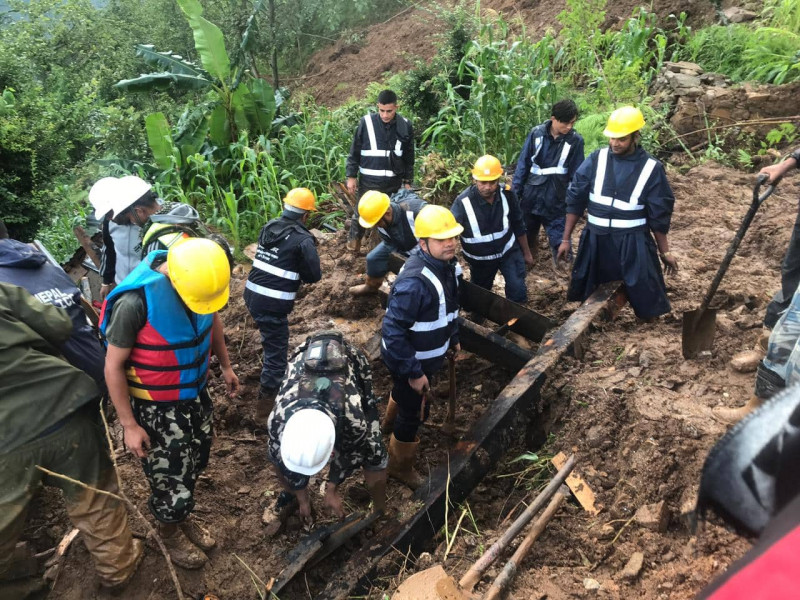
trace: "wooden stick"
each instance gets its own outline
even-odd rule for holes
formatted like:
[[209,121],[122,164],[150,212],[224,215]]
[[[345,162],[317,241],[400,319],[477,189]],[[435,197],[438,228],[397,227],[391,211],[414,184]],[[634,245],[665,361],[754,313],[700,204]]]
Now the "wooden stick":
[[562,485],[545,510],[535,523],[528,534],[494,581],[484,597],[484,600],[497,600],[510,584],[515,576],[519,566],[535,542],[542,533],[563,502],[569,495],[569,488]]
[[100,259],[92,246],[89,236],[81,226],[74,226],[73,231],[79,243],[84,250],[86,254],[98,269],[101,266]]
[[513,538],[528,524],[533,517],[550,499],[564,482],[575,466],[575,456],[571,455],[567,461],[547,486],[516,520],[512,524],[499,540],[492,545],[473,565],[461,579],[458,584],[467,592],[471,592],[477,582],[485,571],[508,545]]

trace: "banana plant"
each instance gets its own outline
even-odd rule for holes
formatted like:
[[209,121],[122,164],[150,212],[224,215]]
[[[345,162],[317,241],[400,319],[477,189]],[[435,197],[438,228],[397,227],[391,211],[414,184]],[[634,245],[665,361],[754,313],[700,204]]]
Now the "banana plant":
[[157,113],[149,116],[146,124],[149,142],[158,166],[175,164],[178,168],[208,140],[213,146],[224,147],[238,139],[240,132],[247,131],[252,135],[269,133],[282,98],[265,80],[251,76],[247,68],[248,54],[242,51],[250,39],[250,29],[255,26],[255,13],[262,7],[262,2],[258,2],[245,30],[242,42],[233,65],[226,50],[221,30],[202,16],[203,10],[198,0],[177,0],[193,32],[195,47],[201,64],[190,61],[178,54],[158,51],[152,45],[138,44],[135,52],[149,64],[159,67],[163,70],[120,81],[115,85],[118,89],[130,91],[149,91],[155,89],[174,88],[184,90],[208,90],[207,100],[194,108],[186,110],[181,117],[173,135],[163,114]]

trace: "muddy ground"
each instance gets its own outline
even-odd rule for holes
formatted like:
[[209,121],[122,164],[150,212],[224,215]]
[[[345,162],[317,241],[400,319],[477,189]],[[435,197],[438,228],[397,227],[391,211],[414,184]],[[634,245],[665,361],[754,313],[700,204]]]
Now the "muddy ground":
[[[681,270],[667,282],[673,312],[650,325],[638,321],[627,306],[614,322],[596,322],[588,336],[588,349],[582,361],[565,357],[544,389],[538,425],[549,435],[543,448],[512,447],[498,471],[484,481],[466,501],[475,520],[465,519],[444,567],[458,577],[501,532],[529,494],[533,473],[518,474],[532,463],[509,461],[529,450],[545,458],[560,451],[577,454],[580,473],[598,497],[599,515],[586,513],[574,500],[564,507],[526,559],[512,589],[511,598],[690,598],[744,552],[750,544],[713,522],[693,536],[679,515],[693,500],[705,454],[725,429],[710,417],[712,406],[742,404],[752,389],[753,375],[734,372],[727,363],[734,353],[754,346],[766,304],[779,281],[779,265],[795,217],[798,186],[787,181],[759,212],[718,293],[718,334],[711,357],[686,362],[680,352],[681,313],[697,306],[750,202],[753,176],[708,163],[684,174],[669,173],[677,197],[671,240]],[[244,563],[263,580],[278,575],[287,553],[304,533],[294,518],[285,531],[269,539],[261,522],[262,509],[274,500],[279,488],[267,462],[264,435],[254,433],[246,422],[258,388],[259,336],[240,298],[246,270],[237,267],[230,306],[223,313],[232,360],[245,386],[240,399],[225,399],[220,379],[214,380],[216,437],[209,466],[197,487],[197,515],[219,541],[206,567],[199,571],[177,570],[188,597],[211,591],[224,600],[258,598]],[[320,250],[325,282],[305,289],[290,320],[293,346],[313,331],[335,325],[362,346],[378,331],[382,312],[376,300],[351,300],[345,290],[361,280],[365,261],[345,254],[343,234],[321,234]],[[456,367],[459,389],[458,431],[463,433],[514,374],[464,352]],[[555,274],[542,257],[528,277],[529,307],[562,322],[576,305],[565,303],[566,281]],[[56,493],[46,489],[36,502],[26,535],[38,552],[53,546],[69,528]],[[49,597],[68,600],[99,597],[89,556],[79,541],[71,550],[65,568]],[[162,558],[152,548],[124,597],[139,600],[175,597]],[[346,548],[288,587],[281,598],[311,598],[323,588],[327,578],[338,571],[347,555]],[[438,403],[423,434],[422,471],[442,461],[451,442],[434,426],[443,420],[443,402]],[[381,598],[416,568],[399,553],[384,563],[370,598]],[[147,490],[140,468],[129,455],[119,452],[121,469],[128,493],[145,514]],[[666,531],[658,533],[629,520],[640,506],[665,501],[670,517]],[[365,509],[370,501],[358,475],[345,484],[344,493],[349,510]],[[408,491],[393,482],[389,488],[390,503],[405,517],[414,509]],[[633,552],[644,553],[644,569],[630,580],[620,574]],[[390,380],[380,360],[373,363],[378,395],[386,399]],[[445,547],[440,536],[428,549],[434,561],[441,561]],[[144,526],[134,518],[133,529],[142,534]],[[453,509],[450,532],[461,510]]]

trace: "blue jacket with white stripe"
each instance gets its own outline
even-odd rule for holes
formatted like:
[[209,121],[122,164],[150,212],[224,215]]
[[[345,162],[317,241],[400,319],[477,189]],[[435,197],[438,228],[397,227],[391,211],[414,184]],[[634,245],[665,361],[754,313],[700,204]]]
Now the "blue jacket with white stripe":
[[385,229],[379,226],[376,228],[381,239],[398,250],[404,252],[408,252],[414,248],[418,242],[415,232],[414,222],[417,215],[428,203],[413,192],[402,187],[397,193],[392,196],[389,209],[392,213],[392,223]]
[[398,113],[390,123],[384,123],[377,113],[369,113],[361,119],[355,133],[346,165],[346,177],[359,177],[362,189],[383,191],[389,194],[397,190],[404,183],[412,183],[414,175],[415,153],[412,124]]
[[267,223],[261,230],[254,262],[245,287],[244,300],[249,310],[254,314],[266,313],[287,314],[292,311],[297,291],[301,283],[315,283],[321,279],[321,267],[314,237],[299,220],[302,215],[291,211],[285,210],[281,216]]
[[550,219],[564,216],[566,190],[571,179],[584,159],[584,141],[582,136],[573,130],[555,140],[551,134],[551,120],[547,120],[530,131],[521,152],[512,181],[512,188],[519,199],[523,213],[530,213]]
[[456,260],[445,262],[434,258],[417,246],[411,253],[394,283],[387,304],[387,310],[383,321],[381,352],[383,360],[392,374],[399,377],[417,378],[425,374],[430,376],[441,368],[447,350],[459,343],[457,319],[459,306],[458,297],[458,279],[461,275],[461,269]]
[[594,151],[580,166],[569,186],[566,201],[568,213],[581,216],[588,209],[587,228],[598,234],[623,233],[648,229],[655,232],[668,233],[674,206],[674,195],[669,185],[663,165],[640,147],[628,156],[615,155],[607,147]]
[[463,253],[468,262],[498,260],[512,250],[517,241],[517,237],[526,234],[525,223],[516,197],[512,191],[501,187],[496,191],[492,204],[488,203],[480,194],[476,186],[472,185],[458,196],[451,206],[451,210],[456,220],[465,228],[460,239]]

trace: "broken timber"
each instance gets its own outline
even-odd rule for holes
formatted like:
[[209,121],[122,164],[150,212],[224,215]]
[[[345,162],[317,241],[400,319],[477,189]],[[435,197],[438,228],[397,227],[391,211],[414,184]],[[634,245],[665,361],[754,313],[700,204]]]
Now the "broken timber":
[[407,548],[416,555],[442,526],[445,518],[447,497],[453,505],[464,501],[474,488],[493,468],[507,450],[510,444],[516,419],[535,407],[548,372],[598,315],[606,309],[610,300],[618,297],[619,281],[601,285],[540,348],[538,353],[521,369],[459,442],[451,450],[448,463],[439,465],[415,495],[423,504],[422,508],[407,521],[395,527],[387,526],[369,541],[368,545],[357,551],[317,598],[343,600],[356,592],[369,589],[378,561],[389,553],[399,551],[405,555]]

